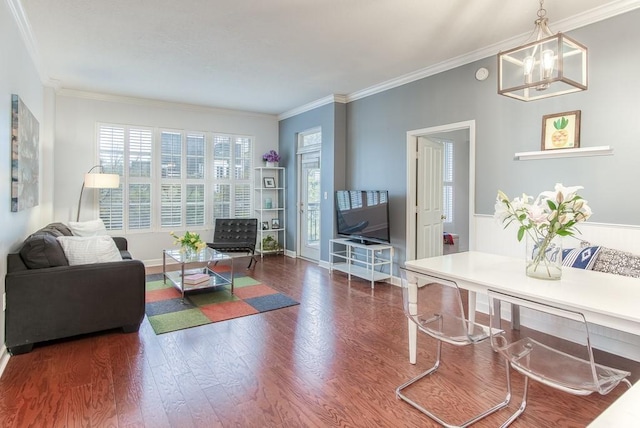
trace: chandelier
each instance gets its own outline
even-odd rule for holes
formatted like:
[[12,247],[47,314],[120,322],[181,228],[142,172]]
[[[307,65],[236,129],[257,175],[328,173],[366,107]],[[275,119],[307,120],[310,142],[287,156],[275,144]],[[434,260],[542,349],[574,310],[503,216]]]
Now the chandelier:
[[553,34],[547,24],[546,11],[543,7],[544,0],[540,0],[540,5],[532,34],[522,45],[498,54],[498,94],[524,101],[531,101],[581,91],[587,89],[587,48],[583,45],[561,33]]

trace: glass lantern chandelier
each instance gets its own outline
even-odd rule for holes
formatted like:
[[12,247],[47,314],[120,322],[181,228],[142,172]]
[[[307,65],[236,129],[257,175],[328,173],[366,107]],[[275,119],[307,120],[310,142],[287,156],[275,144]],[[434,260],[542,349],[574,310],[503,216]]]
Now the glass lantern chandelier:
[[544,0],[540,0],[540,6],[532,35],[521,46],[502,52],[498,53],[498,94],[524,101],[531,101],[586,90],[587,86],[587,47],[559,32],[554,35],[547,26],[546,10],[543,8]]

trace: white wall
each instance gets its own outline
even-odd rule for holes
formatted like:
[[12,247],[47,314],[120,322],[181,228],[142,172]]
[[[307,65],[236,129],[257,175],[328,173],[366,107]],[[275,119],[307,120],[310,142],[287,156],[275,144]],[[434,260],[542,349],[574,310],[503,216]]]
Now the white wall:
[[[58,93],[56,98],[54,212],[55,221],[75,221],[78,199],[84,173],[97,164],[96,141],[96,123],[101,122],[163,128],[247,135],[255,137],[254,166],[260,166],[262,154],[270,149],[278,149],[278,125],[277,116],[226,110],[132,98],[63,90]],[[127,235],[130,250],[135,257],[150,265],[161,263],[161,249],[171,247],[173,241],[167,232],[155,233],[139,233]],[[82,216],[85,220],[99,216],[90,204],[95,204],[95,192],[88,191],[83,197]],[[200,230],[200,234],[205,240],[212,237],[212,230]]]
[[[0,170],[0,224],[2,224],[2,238],[0,242],[0,275],[2,279],[0,287],[3,295],[5,290],[5,282],[7,254],[17,248],[27,235],[48,223],[52,215],[52,191],[53,173],[47,166],[47,159],[53,151],[51,112],[48,108],[51,100],[50,91],[45,92],[36,67],[21,37],[20,32],[6,2],[0,2],[0,55],[3,63],[0,69],[0,152],[3,166]],[[40,132],[39,205],[35,207],[15,213],[11,211],[11,170],[10,166],[11,144],[11,94],[18,94],[40,124]],[[3,312],[0,318],[0,372],[2,371],[7,355],[4,343],[5,320]]]

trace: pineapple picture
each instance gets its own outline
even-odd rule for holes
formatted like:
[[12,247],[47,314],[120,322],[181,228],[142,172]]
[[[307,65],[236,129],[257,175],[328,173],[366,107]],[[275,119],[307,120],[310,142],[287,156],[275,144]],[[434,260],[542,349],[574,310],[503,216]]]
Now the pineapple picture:
[[562,116],[561,118],[553,122],[553,125],[556,130],[551,134],[551,140],[553,147],[558,148],[564,147],[568,145],[569,139],[569,132],[565,129],[569,123],[568,119]]
[[542,150],[566,149],[571,148],[578,148],[580,139],[580,124],[581,110],[552,114],[543,116]]

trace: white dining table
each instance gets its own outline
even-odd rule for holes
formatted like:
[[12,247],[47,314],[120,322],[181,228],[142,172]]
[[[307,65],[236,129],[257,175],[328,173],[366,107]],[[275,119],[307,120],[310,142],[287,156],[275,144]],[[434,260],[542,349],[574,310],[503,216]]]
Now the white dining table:
[[[488,289],[531,300],[581,312],[588,322],[640,336],[640,279],[588,270],[564,267],[561,280],[542,280],[525,276],[525,259],[504,256],[481,252],[470,251],[405,262],[408,282],[446,280],[455,282],[459,288],[469,290],[469,318],[473,321],[475,317],[476,293],[485,294]],[[417,326],[409,321],[409,357],[411,363],[415,364],[417,352]]]
[[[430,281],[435,283],[438,279],[455,282],[459,288],[469,290],[469,319],[475,320],[476,293],[483,293],[492,290],[531,300],[581,312],[588,322],[623,331],[640,336],[640,279],[575,268],[564,268],[561,280],[541,280],[526,276],[524,259],[473,251],[404,262],[409,284],[416,284],[420,281]],[[640,393],[640,381],[626,392],[588,426],[592,428],[614,426],[622,428],[638,426],[640,415],[638,404]],[[409,321],[409,359],[412,364],[416,364],[417,354],[417,325]]]

